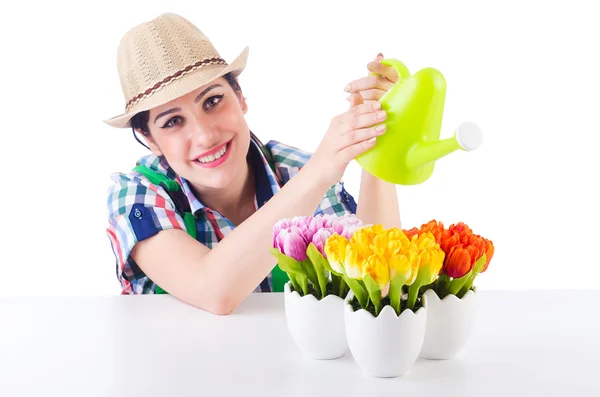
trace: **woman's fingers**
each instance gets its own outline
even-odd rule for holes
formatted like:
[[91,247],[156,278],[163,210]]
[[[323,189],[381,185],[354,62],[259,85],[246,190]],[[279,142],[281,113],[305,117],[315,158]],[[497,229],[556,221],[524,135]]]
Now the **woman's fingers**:
[[371,75],[350,82],[344,91],[352,93],[355,92],[360,92],[373,89],[377,89],[387,91],[395,84],[389,80],[385,77],[377,75]]
[[358,129],[367,128],[383,122],[387,116],[385,111],[381,110],[381,104],[377,102],[373,102],[368,104],[362,104],[354,107],[339,118],[338,121],[342,126],[341,132],[343,133]]
[[360,94],[365,101],[368,100],[373,100],[377,101],[383,97],[387,91],[376,89],[373,89],[369,90],[361,91]]
[[349,131],[343,134],[340,143],[340,149],[344,149],[348,147],[371,139],[381,135],[385,133],[386,128],[385,124],[381,124],[367,128],[362,128]]
[[392,83],[396,83],[398,80],[398,75],[395,69],[390,66],[384,65],[377,61],[378,62],[370,62],[367,66],[368,70],[373,74],[381,76]]
[[348,163],[353,160],[358,156],[375,146],[376,141],[376,137],[373,137],[348,146],[339,151],[340,156],[342,156],[344,162]]

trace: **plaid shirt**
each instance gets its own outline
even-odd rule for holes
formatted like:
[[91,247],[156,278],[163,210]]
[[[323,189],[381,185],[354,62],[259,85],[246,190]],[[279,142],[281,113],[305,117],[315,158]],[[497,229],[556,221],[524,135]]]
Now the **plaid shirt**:
[[[177,229],[186,230],[183,215],[163,188],[152,183],[144,176],[137,172],[114,173],[111,178],[113,182],[108,191],[108,212],[109,226],[106,230],[115,256],[117,277],[122,286],[122,294],[153,294],[157,285],[143,272],[130,255],[135,243],[166,229]],[[311,154],[272,140],[264,146],[271,155],[275,174],[265,156],[256,143],[252,139],[248,157],[255,172],[256,185],[255,208],[259,208],[302,168],[310,158]],[[141,158],[137,164],[141,164],[176,181],[180,185],[188,200],[196,222],[197,240],[210,249],[235,228],[231,221],[214,210],[207,207],[195,196],[184,178],[177,176],[164,159],[151,154]],[[342,215],[356,212],[356,204],[352,196],[346,192],[342,180],[326,192],[315,213]],[[270,273],[254,292],[269,292],[272,288]],[[143,222],[138,218],[144,218]]]

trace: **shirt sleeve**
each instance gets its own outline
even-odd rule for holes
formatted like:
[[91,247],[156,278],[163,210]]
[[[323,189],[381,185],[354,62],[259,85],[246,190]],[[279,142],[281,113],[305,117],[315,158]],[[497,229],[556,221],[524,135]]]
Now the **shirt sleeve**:
[[357,205],[354,198],[346,190],[342,181],[341,181],[334,185],[326,192],[319,205],[315,214],[329,214],[338,216],[342,216],[346,214],[356,214]]
[[[306,164],[312,156],[312,153],[282,143],[271,139],[266,146],[273,156],[274,162],[283,180],[284,184],[297,174]],[[356,214],[357,205],[355,199],[346,191],[343,181],[339,181],[326,192],[314,214],[328,214],[340,216],[347,214]]]
[[113,251],[122,271],[126,271],[125,267],[132,249],[136,243],[155,235],[161,230],[172,229],[186,230],[183,218],[176,212],[174,203],[165,190],[161,187],[150,183],[148,179],[138,173],[117,173],[112,176],[113,183],[108,190],[108,217],[109,225],[106,231],[109,237]]

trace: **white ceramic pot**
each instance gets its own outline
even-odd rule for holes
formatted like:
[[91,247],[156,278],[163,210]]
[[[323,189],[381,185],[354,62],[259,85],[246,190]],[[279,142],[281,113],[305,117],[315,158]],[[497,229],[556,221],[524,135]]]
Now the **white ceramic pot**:
[[476,290],[468,292],[460,299],[453,295],[448,295],[441,300],[433,290],[429,289],[423,295],[423,305],[427,310],[427,326],[423,345],[420,356],[429,359],[450,359],[455,357],[466,345],[471,335],[476,316],[477,308]]
[[343,312],[344,302],[342,298],[333,295],[329,295],[319,301],[311,295],[301,297],[296,291],[291,292],[289,281],[284,287],[286,319],[289,331],[297,347],[309,358],[326,360],[339,358],[347,352],[348,346],[345,332]]
[[376,318],[363,308],[355,312],[349,302],[352,297],[352,293],[346,298],[344,311],[346,332],[348,340],[349,348],[355,360],[365,375],[375,377],[397,377],[405,375],[411,368],[418,358],[424,338],[426,326],[426,308],[420,307],[415,314],[412,310],[405,310],[398,317],[391,306],[385,306]]

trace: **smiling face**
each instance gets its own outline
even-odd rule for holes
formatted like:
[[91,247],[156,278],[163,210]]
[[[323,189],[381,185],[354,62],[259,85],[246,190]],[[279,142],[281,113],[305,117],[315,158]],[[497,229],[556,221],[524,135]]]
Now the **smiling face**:
[[197,191],[227,188],[246,176],[247,170],[246,157],[250,141],[250,132],[244,116],[247,111],[247,105],[240,91],[235,91],[224,78],[220,78],[192,92],[149,111],[148,126],[149,135],[146,139],[153,153],[164,157],[177,174],[190,181]]

